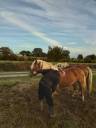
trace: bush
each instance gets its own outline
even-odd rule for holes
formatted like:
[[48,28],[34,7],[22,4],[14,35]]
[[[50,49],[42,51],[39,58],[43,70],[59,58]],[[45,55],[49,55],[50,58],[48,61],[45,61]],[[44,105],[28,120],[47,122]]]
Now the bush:
[[32,62],[25,62],[27,61],[23,62],[25,61],[21,62],[23,61],[18,62],[14,62],[10,61],[12,62],[9,61],[9,62],[4,61],[0,63],[0,71],[28,71],[30,68],[30,66]]

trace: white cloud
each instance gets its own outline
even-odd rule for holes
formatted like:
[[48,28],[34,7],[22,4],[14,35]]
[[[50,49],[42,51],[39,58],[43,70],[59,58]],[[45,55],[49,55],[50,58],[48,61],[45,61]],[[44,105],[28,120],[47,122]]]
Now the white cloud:
[[72,45],[77,45],[77,43],[75,42],[67,42],[67,45],[72,46],[70,45],[74,46]]
[[36,28],[30,25],[29,25],[23,21],[18,19],[18,18],[15,17],[14,13],[6,12],[1,12],[1,15],[3,18],[11,23],[14,23],[12,24],[16,25],[21,28],[27,31],[33,35],[46,41],[45,42],[45,43],[55,46],[55,45],[58,46],[56,45],[61,46],[60,42],[57,41],[48,37],[47,36],[45,33],[39,32],[36,30]]
[[[77,53],[76,54],[80,52],[86,54],[87,49],[91,49],[88,52],[92,53],[96,51],[96,2],[93,0],[15,0],[18,6],[14,5],[14,0],[10,2],[10,0],[7,0],[7,2],[3,1],[3,4],[0,4],[0,6],[4,6],[0,8],[0,15],[3,17],[4,21],[2,19],[2,24],[0,21],[0,26],[7,21],[7,25],[12,23],[15,26],[24,30],[41,39],[48,45],[57,45],[61,46],[62,45],[66,48],[68,49],[68,47],[73,54]],[[22,2],[26,2],[23,5]],[[26,3],[28,3],[27,5],[26,7]],[[1,22],[1,18],[0,16],[0,20]],[[58,41],[61,40],[62,42]],[[65,40],[63,39],[66,38]],[[65,42],[67,43],[62,43]]]
[[88,34],[87,40],[86,38],[85,42],[88,46],[89,45],[94,46],[96,49],[96,32],[92,33],[91,32],[89,36]]

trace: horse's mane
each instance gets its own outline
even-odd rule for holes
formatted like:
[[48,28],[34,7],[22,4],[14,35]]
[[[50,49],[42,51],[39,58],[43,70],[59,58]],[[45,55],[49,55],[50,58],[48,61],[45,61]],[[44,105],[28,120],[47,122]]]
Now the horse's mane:
[[32,64],[33,66],[36,61],[38,62],[36,63],[40,63],[42,65],[42,69],[49,69],[58,70],[58,68],[55,64],[54,66],[52,63],[42,60],[39,59],[35,60],[34,60]]
[[55,65],[59,68],[57,69],[61,69],[68,68],[70,66],[68,62],[63,62],[65,63],[58,63]]
[[59,63],[55,64],[55,65],[50,62],[45,61],[40,59],[35,59],[37,60],[34,60],[31,66],[32,67],[34,67],[35,62],[36,63],[41,65],[42,69],[50,69],[57,70],[61,70],[65,68],[69,67],[69,63],[65,62],[63,63]]

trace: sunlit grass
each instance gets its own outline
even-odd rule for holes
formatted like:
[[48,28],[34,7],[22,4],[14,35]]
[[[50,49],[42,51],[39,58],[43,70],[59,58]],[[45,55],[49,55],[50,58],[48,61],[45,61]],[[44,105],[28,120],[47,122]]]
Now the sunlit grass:
[[[0,78],[0,85],[10,85],[10,86],[14,85],[19,82],[23,82],[30,83],[33,81],[39,81],[41,77],[42,76],[35,76],[31,77],[27,76],[22,76],[24,77],[17,77],[7,78],[9,77],[5,78]],[[96,74],[94,74],[93,77],[93,81],[96,80]]]
[[96,80],[96,74],[93,75],[93,80]]
[[5,78],[0,78],[0,87],[1,85],[4,86],[2,85],[12,86],[16,85],[18,83],[32,83],[34,81],[40,81],[38,80],[42,77],[40,76],[35,76],[33,77],[25,76],[23,77],[17,77],[7,78],[9,77]]
[[[48,109],[45,101],[44,104],[44,111],[42,112],[40,111],[40,107],[38,99],[38,93],[37,89],[39,80],[40,80],[41,76],[37,76],[31,77],[33,78],[27,76],[27,77],[6,78],[0,78],[0,128],[47,128],[91,128],[95,128],[96,124],[95,120],[96,114],[96,97],[94,92],[94,96],[90,99],[86,99],[85,103],[82,103],[81,100],[76,97],[74,98],[66,93],[62,94],[59,96],[54,98],[54,108],[56,113],[56,117],[51,119],[48,116]],[[93,81],[96,80],[96,75],[93,76]]]

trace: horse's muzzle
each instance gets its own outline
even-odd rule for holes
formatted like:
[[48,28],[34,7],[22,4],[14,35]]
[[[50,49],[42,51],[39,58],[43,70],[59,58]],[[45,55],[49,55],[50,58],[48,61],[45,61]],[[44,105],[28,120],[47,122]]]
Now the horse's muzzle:
[[30,70],[29,72],[29,76],[32,77],[36,75],[38,73],[35,71]]
[[32,72],[33,75],[37,75],[37,72],[35,71]]

